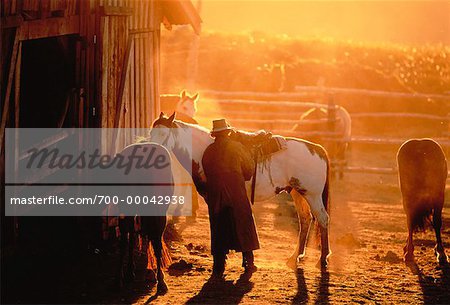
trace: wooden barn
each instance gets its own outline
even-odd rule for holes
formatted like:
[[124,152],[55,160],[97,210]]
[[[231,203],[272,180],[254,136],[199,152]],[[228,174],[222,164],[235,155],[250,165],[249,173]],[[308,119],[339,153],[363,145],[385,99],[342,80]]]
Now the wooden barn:
[[[0,166],[1,178],[4,179],[4,132],[6,127],[33,128],[85,127],[99,128],[148,128],[159,111],[160,39],[161,24],[169,28],[173,25],[191,25],[195,32],[199,34],[201,20],[191,1],[178,0],[1,0],[1,58],[0,75],[1,95]],[[122,133],[118,135],[119,139],[113,141],[118,146],[134,135]],[[4,230],[10,220],[3,222],[3,235],[14,230]],[[18,152],[17,162],[22,159]],[[112,139],[103,139],[108,144]]]
[[2,139],[5,126],[18,127],[131,127],[148,127],[159,109],[159,74],[160,24],[168,26],[175,24],[191,24],[196,33],[200,31],[200,19],[191,1],[176,0],[2,0],[1,12],[2,40],[1,73],[2,113],[1,127]]

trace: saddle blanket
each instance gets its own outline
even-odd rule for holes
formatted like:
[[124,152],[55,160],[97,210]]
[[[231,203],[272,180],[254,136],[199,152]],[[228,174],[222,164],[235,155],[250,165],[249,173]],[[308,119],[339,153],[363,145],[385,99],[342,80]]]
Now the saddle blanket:
[[283,150],[287,148],[287,141],[284,137],[278,136],[272,136],[267,140],[261,143],[256,148],[256,152],[259,158],[265,159],[278,152]]

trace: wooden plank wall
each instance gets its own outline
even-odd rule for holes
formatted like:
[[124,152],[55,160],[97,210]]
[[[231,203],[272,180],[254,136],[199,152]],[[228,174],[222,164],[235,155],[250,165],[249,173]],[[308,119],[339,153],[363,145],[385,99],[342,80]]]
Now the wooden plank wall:
[[[2,0],[1,15],[11,23],[17,19],[33,22],[33,30],[38,24],[48,25],[45,20],[58,19],[66,22],[72,20],[79,25],[74,31],[85,37],[76,45],[79,50],[79,87],[84,89],[85,95],[82,102],[85,116],[83,121],[88,122],[83,126],[112,127],[148,128],[159,112],[159,52],[160,34],[159,27],[161,16],[160,1],[154,0]],[[120,139],[122,144],[130,141],[135,135],[123,134]],[[31,35],[26,31],[26,27],[22,26],[25,39],[41,37]],[[99,121],[91,116],[94,112],[101,117]],[[50,33],[43,33],[43,37],[51,36]]]
[[80,1],[87,1],[85,0],[2,0],[1,11],[1,16],[4,17],[12,16],[20,14],[23,12],[26,18],[33,19],[52,17],[72,16],[79,14],[79,9],[78,9]]
[[[125,0],[103,0],[100,5],[103,6],[103,15],[100,22],[102,67],[101,100],[102,126],[112,128],[149,128],[159,109],[159,19],[159,8],[156,0],[147,1]],[[120,133],[116,141],[107,137],[105,145],[114,144],[108,151],[115,152],[126,144],[131,143],[136,135],[129,129]]]

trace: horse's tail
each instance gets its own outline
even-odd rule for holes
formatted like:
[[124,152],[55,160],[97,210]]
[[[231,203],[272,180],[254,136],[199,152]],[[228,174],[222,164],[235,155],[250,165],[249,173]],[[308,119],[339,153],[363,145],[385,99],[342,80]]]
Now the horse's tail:
[[[330,190],[329,192],[330,184],[330,171],[331,169],[328,154],[325,154],[325,159],[327,167],[326,172],[326,178],[324,186],[322,193],[322,202],[325,209],[328,214],[329,218],[330,216],[330,210],[331,212],[330,205]],[[319,225],[317,219],[315,221],[316,230],[316,234],[315,239],[316,237],[316,242],[320,243],[320,234]]]
[[422,206],[420,207],[415,207],[415,209],[411,211],[409,211],[410,215],[412,228],[414,232],[422,232],[432,225],[432,221],[431,218],[433,211],[432,207],[428,206]]
[[[170,266],[172,262],[172,258],[171,257],[170,252],[164,241],[164,239],[162,239],[162,258],[161,260],[162,264],[162,268],[166,268]],[[158,269],[157,268],[157,259],[151,242],[149,242],[147,256],[148,254],[148,262],[147,269],[154,270]]]
[[330,162],[328,156],[326,160],[327,164],[326,180],[322,193],[322,200],[324,207],[328,214],[330,214],[330,194],[329,190],[330,184],[329,182],[330,178]]
[[341,106],[339,106],[339,118],[341,119],[344,126],[343,134],[344,140],[345,142],[349,142],[351,139],[351,126],[352,124],[351,117],[347,110]]

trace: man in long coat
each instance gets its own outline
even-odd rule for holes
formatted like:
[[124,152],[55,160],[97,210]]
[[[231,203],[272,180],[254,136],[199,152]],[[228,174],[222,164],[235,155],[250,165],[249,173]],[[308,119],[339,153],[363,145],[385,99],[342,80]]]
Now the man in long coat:
[[256,272],[253,256],[253,250],[259,249],[259,242],[251,207],[245,187],[245,182],[251,179],[255,166],[250,154],[241,143],[231,140],[230,136],[231,128],[224,119],[213,121],[213,129],[210,136],[215,137],[215,142],[205,150],[202,161],[207,181],[207,202],[209,211],[211,234],[211,249],[214,260],[213,275],[221,277],[224,271],[226,256],[229,250],[235,250],[243,253],[243,266],[246,272]]

